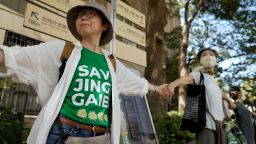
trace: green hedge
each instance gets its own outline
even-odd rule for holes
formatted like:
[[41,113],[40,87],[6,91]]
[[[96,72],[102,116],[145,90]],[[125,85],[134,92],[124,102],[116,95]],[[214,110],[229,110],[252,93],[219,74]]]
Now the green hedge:
[[20,136],[21,128],[21,123],[19,119],[18,115],[14,114],[9,110],[5,110],[0,112],[0,143],[3,144],[20,144],[21,142]]
[[180,131],[180,126],[183,114],[179,113],[175,111],[169,111],[165,116],[157,118],[154,119],[154,123],[158,138],[160,144],[186,144],[190,142],[191,141],[195,140],[195,135],[187,131]]

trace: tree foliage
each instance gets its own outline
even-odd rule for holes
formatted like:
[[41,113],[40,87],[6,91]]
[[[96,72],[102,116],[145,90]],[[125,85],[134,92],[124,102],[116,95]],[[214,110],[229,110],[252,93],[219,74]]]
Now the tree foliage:
[[240,0],[204,0],[203,7],[201,11],[201,12],[206,13],[214,14],[217,17],[221,19],[232,19],[233,15],[234,16],[238,9],[240,4]]
[[160,144],[186,144],[190,142],[191,141],[195,140],[195,135],[187,131],[181,131],[180,129],[181,121],[183,116],[182,113],[179,113],[175,111],[170,111],[172,112],[168,112],[165,116],[161,117],[158,118],[154,120],[154,123],[156,130],[158,138]]
[[[194,21],[200,13],[207,13],[211,14],[217,10],[220,12],[218,13],[213,13],[219,16],[219,18],[228,18],[232,15],[237,11],[240,0],[181,0],[180,3],[181,9],[182,25],[181,44],[179,50],[179,73],[180,77],[184,77],[186,76],[188,72],[187,65],[187,51],[189,44],[191,26],[192,26]],[[179,86],[179,100],[182,102],[179,102],[179,111],[183,111],[184,107],[184,100],[186,96],[185,89],[183,86]]]
[[14,144],[21,143],[20,135],[21,129],[21,122],[19,120],[18,115],[13,114],[10,110],[5,110],[0,112],[0,143],[5,144],[5,143],[10,144]]
[[[224,16],[217,11],[213,11],[210,7],[209,11],[205,10],[200,13],[198,18],[194,21],[191,32],[192,36],[190,40],[190,52],[191,56],[200,48],[205,46],[208,47],[213,47],[219,51],[219,64],[218,73],[221,77],[223,81],[224,86],[237,85],[242,86],[246,94],[247,98],[246,102],[249,104],[256,104],[254,99],[255,95],[255,92],[253,92],[256,78],[256,70],[255,72],[256,64],[256,21],[256,0],[240,0],[236,12],[231,7],[231,12]],[[228,15],[232,12],[232,16]],[[225,18],[227,19],[220,19]]]
[[235,54],[231,55],[230,59],[231,58],[240,60],[236,63],[232,63],[234,64],[225,70],[233,74],[237,74],[237,79],[241,79],[243,80],[248,78],[255,78],[256,76],[255,67],[256,69],[256,15],[256,0],[244,0],[243,2],[242,0],[240,7],[238,11],[231,22],[231,23],[234,27],[234,32],[232,35],[233,40],[236,41],[236,47],[230,50],[235,50]]
[[245,102],[247,105],[254,106],[254,111],[256,111],[255,109],[256,103],[256,90],[255,92],[256,87],[256,83],[255,79],[253,80],[254,79],[251,79],[244,81],[242,85],[243,89],[244,92],[245,90],[244,96],[245,94],[246,100],[245,98]]

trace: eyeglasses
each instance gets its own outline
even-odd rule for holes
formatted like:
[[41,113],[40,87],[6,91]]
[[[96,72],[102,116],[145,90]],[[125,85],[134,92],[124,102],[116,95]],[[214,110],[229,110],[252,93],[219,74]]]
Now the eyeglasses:
[[82,10],[78,13],[77,18],[80,18],[84,16],[85,14],[87,18],[91,18],[95,16],[97,12],[96,10],[90,9],[86,9]]

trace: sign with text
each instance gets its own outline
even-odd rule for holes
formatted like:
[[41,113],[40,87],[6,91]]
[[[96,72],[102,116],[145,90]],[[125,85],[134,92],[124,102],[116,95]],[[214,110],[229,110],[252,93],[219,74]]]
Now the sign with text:
[[144,47],[146,46],[146,36],[144,32],[140,31],[140,30],[133,27],[117,19],[116,22],[117,25],[116,29],[116,33],[120,36],[132,41]]
[[123,101],[122,105],[123,105],[125,110],[126,120],[128,124],[129,135],[130,137],[129,142],[133,144],[157,144],[156,133],[154,132],[154,128],[153,123],[150,117],[150,110],[148,109],[145,97],[133,96],[122,96]]
[[71,8],[77,5],[81,5],[85,4],[85,0],[38,0],[44,3],[60,10],[66,12]]
[[24,26],[29,28],[37,30],[44,33],[70,41],[76,41],[69,31],[66,21],[66,18],[60,16],[43,9],[32,4],[28,3],[27,6],[24,19]]
[[146,51],[139,49],[134,46],[129,45],[126,43],[122,42],[118,40],[116,40],[116,54],[115,54],[118,58],[129,61],[130,62],[135,63],[144,67],[146,67],[147,66]]
[[116,39],[116,55],[120,58],[136,64],[138,64],[142,66],[146,66],[146,53],[145,51],[140,49],[141,47],[145,48],[146,46],[146,35],[144,31],[146,26],[145,22],[145,15],[139,11],[125,3],[120,0],[117,0],[116,7],[116,11],[117,15],[119,15],[116,20],[116,34],[122,39]]
[[122,16],[136,24],[144,28],[146,27],[145,20],[145,15],[137,10],[128,5],[123,2],[119,0],[117,0],[117,6],[116,10],[117,14],[121,15]]

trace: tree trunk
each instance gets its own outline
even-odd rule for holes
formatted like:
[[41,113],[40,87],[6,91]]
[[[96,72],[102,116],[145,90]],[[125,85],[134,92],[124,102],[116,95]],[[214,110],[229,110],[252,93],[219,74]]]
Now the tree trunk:
[[[166,56],[164,40],[164,28],[167,22],[167,17],[168,11],[166,7],[165,0],[128,0],[123,0],[124,2],[145,14],[146,18],[146,31],[145,29],[146,37],[146,42],[147,62],[147,66],[145,70],[145,78],[151,83],[157,85],[161,84],[166,83]],[[151,113],[153,117],[159,116],[165,114],[168,110],[168,101],[164,99],[159,98],[159,96],[154,93],[148,93],[147,98]]]
[[[188,23],[184,23],[182,37],[182,41],[180,51],[180,67],[179,65],[180,73],[180,78],[185,77],[187,75],[187,71],[186,56],[188,44],[189,32],[189,27]],[[179,112],[180,112],[184,111],[185,103],[185,96],[186,98],[185,88],[184,86],[180,86],[179,89],[179,104],[178,108]]]
[[[149,82],[153,84],[158,85],[165,83],[166,83],[166,58],[164,42],[164,28],[167,22],[167,9],[164,0],[149,0],[147,4],[146,16],[146,21],[147,25],[146,28],[146,37],[147,45],[146,43],[147,59],[147,66],[145,72],[145,77]],[[167,100],[159,98],[159,96],[155,93],[148,93],[147,98],[148,98],[148,102],[151,109],[151,114],[155,117],[162,115],[166,112],[168,111],[168,104]]]
[[[190,4],[190,0],[187,0],[185,3],[184,19],[184,23],[182,37],[182,41],[180,51],[180,78],[184,77],[187,75],[188,71],[187,72],[186,55],[188,46],[189,34],[189,30],[194,19],[197,15],[202,6],[203,2],[203,0],[201,0],[197,1],[195,10],[191,13],[189,8]],[[185,103],[185,99],[186,95],[184,86],[181,86],[179,89],[179,112],[184,111]]]

